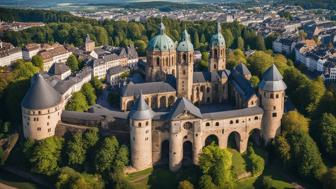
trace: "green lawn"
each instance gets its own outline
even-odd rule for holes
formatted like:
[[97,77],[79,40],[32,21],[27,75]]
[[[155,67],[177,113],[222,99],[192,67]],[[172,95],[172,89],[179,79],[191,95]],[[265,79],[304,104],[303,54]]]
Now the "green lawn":
[[[174,173],[169,170],[168,166],[163,166],[165,167],[153,168],[148,169],[138,172],[127,175],[127,179],[138,189],[173,189],[177,188],[179,182],[183,180],[188,180],[194,184],[196,187],[198,182],[201,172],[197,166],[185,167],[181,168],[178,172]],[[287,175],[280,167],[276,166],[271,166],[267,165],[265,169],[263,175],[272,176],[273,181],[273,187],[278,189],[293,188],[289,180],[286,175]],[[233,172],[236,176],[246,172],[246,164],[242,154],[235,150],[229,149],[232,154],[233,166]],[[254,185],[258,177],[251,177],[249,178],[243,179],[235,183],[235,188],[240,189],[253,189],[257,188]],[[264,157],[266,156],[265,150],[261,149],[255,149],[256,153]]]
[[0,172],[0,182],[7,185],[21,189],[36,189],[38,188],[37,185],[36,185],[21,178],[17,176],[7,172],[1,171]]

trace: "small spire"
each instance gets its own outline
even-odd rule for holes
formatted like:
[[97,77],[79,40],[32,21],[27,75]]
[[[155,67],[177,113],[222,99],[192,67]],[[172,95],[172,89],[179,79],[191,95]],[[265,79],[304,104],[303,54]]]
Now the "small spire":
[[161,35],[165,33],[165,27],[162,21],[161,20],[160,27],[160,33]]
[[217,25],[217,32],[220,33],[221,33],[222,27],[221,29],[221,24],[218,20]]
[[185,28],[183,32],[182,31],[181,40],[184,41],[190,41],[190,36],[187,30]]

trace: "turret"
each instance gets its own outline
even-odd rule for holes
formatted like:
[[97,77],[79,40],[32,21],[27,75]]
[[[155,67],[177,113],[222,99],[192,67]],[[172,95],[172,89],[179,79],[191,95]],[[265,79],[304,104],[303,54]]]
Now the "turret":
[[193,57],[194,51],[193,46],[190,40],[190,36],[187,31],[188,30],[184,30],[181,35],[181,40],[178,45],[177,50],[177,93],[178,97],[184,97],[188,99],[189,100],[191,100],[192,93],[193,77]]
[[63,106],[63,100],[60,94],[52,87],[48,84],[40,74],[35,74],[31,81],[31,85],[29,89],[23,99],[21,104],[22,112],[23,131],[26,138],[29,138],[39,140],[55,135],[55,129],[57,125],[60,120]]
[[152,166],[152,121],[153,113],[149,106],[146,104],[144,96],[141,93],[140,96],[135,104],[135,105],[130,113],[130,129],[131,159],[131,163],[134,168],[138,170],[142,170]]
[[159,29],[158,34],[150,40],[148,45],[147,52],[146,81],[161,81],[165,80],[166,74],[171,74],[176,76],[176,46],[174,41],[167,35],[165,31],[165,27],[163,23],[161,23]]
[[226,68],[226,54],[225,50],[226,50],[225,40],[221,32],[221,25],[218,21],[217,28],[217,33],[212,36],[210,43],[210,57],[209,70],[210,72],[215,71],[225,70]]
[[85,41],[85,51],[88,52],[92,52],[95,48],[95,42],[91,40],[89,35],[88,33]]
[[280,131],[281,121],[284,111],[284,103],[286,84],[282,81],[283,78],[278,70],[274,64],[263,74],[262,80],[259,85],[259,91],[261,106],[263,108],[264,112],[262,124],[262,134],[265,141],[267,143],[277,135]]

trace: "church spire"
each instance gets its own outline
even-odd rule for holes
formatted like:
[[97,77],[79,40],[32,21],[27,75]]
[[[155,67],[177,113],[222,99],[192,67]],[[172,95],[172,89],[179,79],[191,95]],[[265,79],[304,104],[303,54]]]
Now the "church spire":
[[218,20],[217,25],[217,33],[221,33],[222,27],[221,29],[221,24]]
[[161,35],[165,33],[165,26],[162,21],[161,19],[160,28],[160,33]]

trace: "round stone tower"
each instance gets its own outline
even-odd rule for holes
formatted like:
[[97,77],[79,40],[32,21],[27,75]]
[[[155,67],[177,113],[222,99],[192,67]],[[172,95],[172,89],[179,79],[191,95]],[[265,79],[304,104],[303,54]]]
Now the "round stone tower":
[[262,134],[265,141],[267,143],[277,135],[280,131],[281,121],[284,111],[284,102],[286,85],[283,81],[280,73],[274,64],[263,74],[262,80],[259,85],[259,91],[261,106],[263,108],[264,112],[262,123]]
[[212,36],[210,43],[210,56],[209,71],[211,72],[215,71],[224,70],[226,69],[226,45],[225,40],[221,32],[221,25],[218,21],[217,28],[217,33]]
[[130,114],[130,133],[131,155],[131,163],[134,168],[138,170],[142,170],[152,166],[152,122],[153,112],[146,103],[144,98],[141,93]]
[[57,125],[61,118],[62,109],[63,105],[63,100],[60,94],[52,87],[48,84],[40,74],[35,74],[31,81],[31,85],[28,91],[24,97],[21,106],[22,112],[23,130],[25,138],[30,138],[34,139],[39,140],[55,135],[55,129]]
[[163,23],[161,23],[158,35],[157,35],[150,40],[148,45],[147,52],[146,81],[154,81],[165,80],[165,74],[171,74],[176,76],[176,46],[173,40],[167,35],[165,31],[165,27]]
[[193,66],[194,60],[193,62],[194,51],[193,46],[190,40],[190,36],[187,31],[188,30],[184,30],[181,35],[181,40],[178,45],[177,50],[177,93],[178,97],[184,97],[191,101],[192,92],[193,78]]

